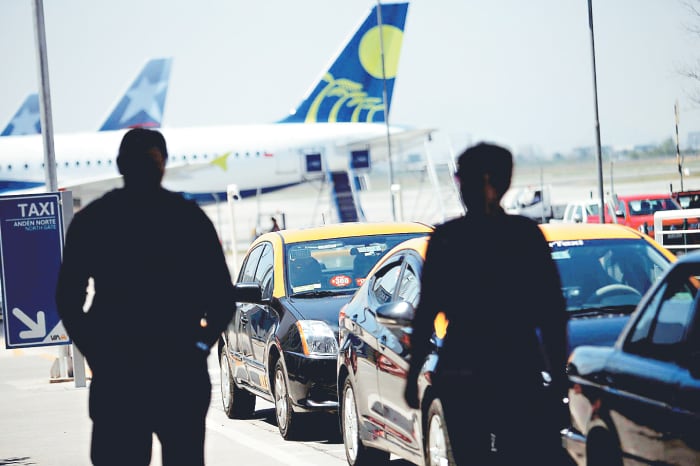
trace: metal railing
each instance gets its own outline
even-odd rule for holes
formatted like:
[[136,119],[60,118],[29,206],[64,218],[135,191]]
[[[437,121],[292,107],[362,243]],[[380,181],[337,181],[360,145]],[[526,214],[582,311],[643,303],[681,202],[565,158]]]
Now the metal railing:
[[[677,255],[687,253],[700,248],[700,208],[695,208],[691,209],[671,210],[658,211],[654,213],[654,239],[667,249]],[[677,228],[673,229],[669,228],[669,221],[684,219],[683,228]]]

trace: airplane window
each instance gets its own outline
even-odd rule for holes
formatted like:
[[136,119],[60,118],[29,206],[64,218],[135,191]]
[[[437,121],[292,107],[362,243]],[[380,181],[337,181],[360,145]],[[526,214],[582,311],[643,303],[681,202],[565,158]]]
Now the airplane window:
[[237,158],[239,157],[239,153],[237,151],[235,154],[236,159]]
[[28,164],[24,164],[24,168],[27,169],[29,168],[29,165]]
[[67,162],[64,162],[64,166],[67,167],[69,167],[69,162],[65,161]]
[[197,155],[195,154],[191,157],[196,160],[197,159]]
[[86,165],[89,166],[90,166],[91,161],[90,163],[89,159],[87,162],[86,160]]
[[8,170],[12,170],[12,165],[8,165],[7,168]]
[[101,165],[102,163],[101,159],[100,161],[99,159],[97,162],[98,165]]
[[75,164],[76,167],[80,166],[80,162],[78,161],[76,161]]
[[249,151],[248,153],[247,151],[245,154],[246,157],[249,157],[250,155]]
[[260,153],[258,150],[256,153],[256,157],[260,157]]

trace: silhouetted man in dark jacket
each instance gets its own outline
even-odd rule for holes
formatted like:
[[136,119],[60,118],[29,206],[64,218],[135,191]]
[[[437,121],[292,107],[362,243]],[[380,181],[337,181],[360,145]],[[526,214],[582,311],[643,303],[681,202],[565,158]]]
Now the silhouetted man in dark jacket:
[[[405,393],[408,404],[418,408],[416,383],[422,363],[429,351],[434,319],[438,311],[444,311],[449,321],[446,340],[439,352],[439,360],[433,383],[442,401],[454,459],[459,465],[520,464],[557,465],[565,458],[559,436],[567,412],[562,400],[566,393],[566,314],[559,276],[547,243],[536,223],[522,216],[507,215],[499,204],[510,185],[513,165],[511,152],[501,147],[482,143],[468,149],[459,157],[457,174],[466,215],[437,226],[431,237],[422,274],[421,298],[416,311],[411,339],[411,364]],[[548,387],[544,387],[542,371],[548,371],[552,379]]]
[[[113,190],[76,213],[68,229],[57,289],[58,311],[69,335],[86,358],[92,371],[89,410],[93,424],[91,458],[94,465],[149,465],[151,458],[153,432],[160,438],[164,465],[204,465],[205,416],[210,403],[211,385],[206,362],[210,349],[231,318],[235,306],[231,278],[217,234],[210,220],[196,204],[161,187],[167,156],[166,142],[160,132],[144,129],[132,129],[123,136],[117,159],[118,168],[124,179],[125,188]],[[89,279],[93,281],[94,295],[89,309],[83,311]]]

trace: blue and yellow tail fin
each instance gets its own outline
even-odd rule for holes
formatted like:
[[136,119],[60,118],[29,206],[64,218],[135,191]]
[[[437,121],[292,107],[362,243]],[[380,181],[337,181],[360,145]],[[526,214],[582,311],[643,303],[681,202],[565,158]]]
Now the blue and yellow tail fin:
[[161,127],[163,113],[169,81],[169,77],[173,58],[156,58],[148,61],[141,72],[118,102],[98,131],[109,131],[136,127],[157,128]]
[[[390,107],[393,88],[397,72],[408,6],[408,3],[391,3],[373,7],[368,15],[337,57],[297,108],[288,116],[279,123],[386,122],[386,109]],[[386,83],[386,106],[383,98]]]
[[0,136],[11,136],[22,135],[41,134],[41,129],[39,103],[38,94],[34,93],[27,96],[23,103],[2,132]]

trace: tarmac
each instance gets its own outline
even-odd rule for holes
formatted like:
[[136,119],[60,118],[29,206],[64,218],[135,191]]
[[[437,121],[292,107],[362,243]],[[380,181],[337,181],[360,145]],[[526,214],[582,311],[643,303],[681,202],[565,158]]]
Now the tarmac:
[[[4,338],[0,335],[0,434],[0,465],[27,466],[90,466],[89,454],[92,423],[88,415],[89,377],[85,387],[77,387],[74,378],[51,377],[52,369],[61,351],[58,346],[31,347],[6,349]],[[323,437],[328,424],[319,423],[310,435],[309,441],[289,442],[282,439],[275,424],[273,405],[259,399],[256,405],[256,413],[253,419],[241,420],[229,420],[222,410],[219,389],[219,370],[216,355],[212,353],[208,364],[212,381],[212,400],[206,421],[207,429],[205,448],[206,465],[211,466],[228,466],[232,464],[255,464],[259,466],[275,466],[281,464],[296,466],[323,465],[346,465],[342,440],[329,441]],[[150,466],[162,466],[159,444],[155,436]],[[338,422],[327,418],[322,422]]]

